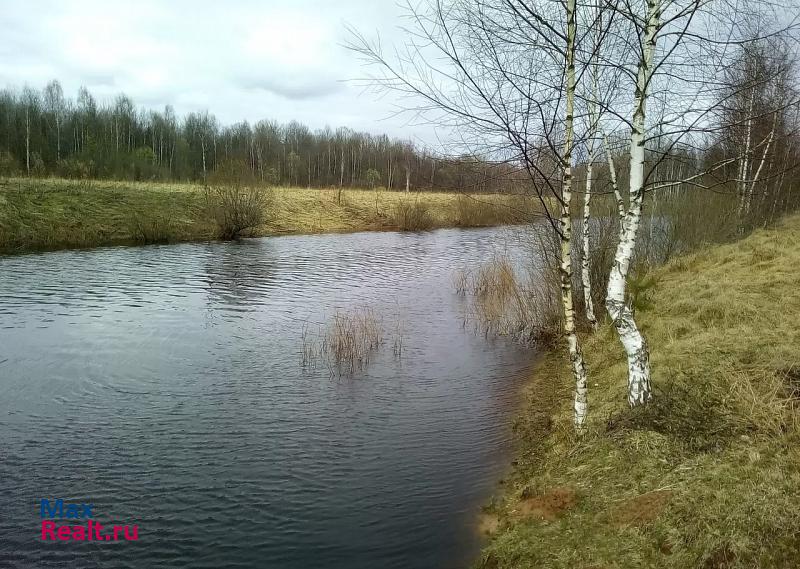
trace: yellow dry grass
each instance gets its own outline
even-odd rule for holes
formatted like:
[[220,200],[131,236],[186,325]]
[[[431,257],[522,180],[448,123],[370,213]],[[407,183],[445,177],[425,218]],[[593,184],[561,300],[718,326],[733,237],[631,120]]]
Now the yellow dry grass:
[[[17,178],[0,180],[0,251],[13,252],[40,249],[82,247],[112,244],[204,240],[215,238],[216,225],[205,210],[203,185],[195,184],[67,180]],[[422,229],[457,226],[478,226],[520,221],[521,212],[534,208],[534,204],[517,196],[483,195],[472,198],[453,192],[408,193],[373,190],[346,189],[341,192],[331,189],[276,188],[267,216],[268,222],[249,233],[254,236],[294,233],[341,232],[406,228]],[[418,227],[418,219],[398,219],[397,211],[411,211],[424,216],[425,227]]]
[[[800,216],[793,216],[772,229],[758,231],[741,241],[708,249],[675,260],[653,272],[656,284],[649,292],[647,307],[636,314],[651,347],[655,401],[645,409],[629,410],[625,402],[626,374],[624,355],[609,323],[584,342],[590,377],[590,430],[581,440],[575,437],[571,423],[571,382],[567,365],[560,353],[545,356],[532,380],[517,427],[520,437],[516,471],[509,481],[507,493],[489,509],[501,519],[496,536],[485,549],[482,566],[504,568],[692,568],[796,567],[800,559],[800,434],[798,430],[800,379]],[[571,488],[579,499],[553,521],[519,515],[521,504],[532,496],[545,495],[554,488]]]

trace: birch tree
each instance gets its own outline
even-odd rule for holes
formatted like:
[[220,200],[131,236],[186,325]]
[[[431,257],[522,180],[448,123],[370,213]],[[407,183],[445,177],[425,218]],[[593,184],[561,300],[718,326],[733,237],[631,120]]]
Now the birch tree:
[[721,143],[726,149],[726,154],[738,155],[735,176],[738,201],[737,212],[741,218],[740,229],[744,228],[745,220],[750,212],[755,189],[771,167],[764,168],[768,162],[773,166],[774,149],[779,140],[787,138],[786,113],[797,101],[797,92],[790,87],[794,58],[781,35],[768,38],[759,38],[752,42],[738,47],[735,59],[725,74],[726,87],[721,96],[723,102],[720,122],[721,130]]
[[31,163],[32,153],[31,142],[32,130],[35,126],[38,115],[39,107],[39,98],[38,93],[29,87],[23,88],[22,99],[24,107],[25,157],[26,173],[29,177],[31,174]]
[[662,0],[646,0],[646,10],[640,21],[635,18],[636,14],[627,14],[632,22],[643,22],[643,30],[636,30],[641,42],[641,55],[636,66],[636,76],[633,119],[631,124],[630,145],[629,206],[622,220],[622,227],[608,283],[606,302],[606,308],[624,347],[628,361],[628,401],[631,406],[646,403],[651,396],[649,353],[645,340],[638,328],[625,298],[626,283],[636,241],[644,196],[645,134],[646,110],[651,78],[654,68],[653,59],[656,47],[662,9]]
[[598,5],[593,6],[591,23],[593,39],[591,43],[591,51],[586,58],[588,62],[588,71],[590,77],[587,101],[588,112],[587,159],[585,174],[585,186],[583,198],[582,233],[581,278],[581,282],[584,298],[585,317],[590,327],[595,331],[598,327],[598,322],[594,308],[590,267],[591,263],[591,203],[594,175],[594,165],[600,149],[598,142],[600,115],[600,68],[599,59],[604,29],[602,8]]
[[579,431],[584,428],[587,412],[587,374],[575,323],[572,265],[572,221],[574,185],[575,149],[585,139],[585,132],[577,132],[577,127],[586,123],[580,115],[576,92],[587,63],[575,57],[592,49],[578,48],[586,34],[579,30],[579,21],[588,21],[590,26],[600,25],[590,16],[579,18],[580,7],[575,0],[560,2],[514,0],[457,0],[450,2],[435,1],[410,11],[412,26],[406,46],[392,57],[385,55],[379,41],[371,41],[354,31],[351,47],[379,72],[367,78],[368,83],[378,88],[398,91],[409,96],[408,111],[458,133],[457,137],[471,155],[488,155],[518,166],[526,175],[529,187],[552,231],[558,236],[560,247],[559,269],[564,330],[574,383],[574,422]]
[[[664,179],[662,166],[677,149],[707,146],[713,132],[713,118],[720,108],[720,94],[724,72],[731,64],[735,48],[757,41],[742,26],[743,11],[758,11],[772,30],[788,29],[780,20],[787,16],[775,3],[747,2],[741,5],[732,5],[722,0],[644,0],[637,2],[616,2],[608,6],[626,24],[622,33],[629,43],[628,51],[613,50],[605,54],[606,61],[624,70],[629,86],[623,85],[617,98],[615,116],[629,133],[628,160],[629,164],[628,203],[624,205],[620,236],[608,282],[606,308],[617,331],[628,360],[628,401],[631,406],[646,404],[652,397],[649,350],[626,298],[627,282],[639,234],[645,194],[688,184],[700,189],[708,174],[721,170],[730,160],[726,158],[695,173],[676,172],[678,180]],[[751,104],[746,112],[750,117],[756,110]],[[625,106],[631,109],[626,117]]]
[[47,84],[44,94],[45,107],[52,118],[55,127],[56,149],[56,160],[61,161],[61,125],[63,120],[64,108],[65,104],[62,87],[58,81],[54,80]]

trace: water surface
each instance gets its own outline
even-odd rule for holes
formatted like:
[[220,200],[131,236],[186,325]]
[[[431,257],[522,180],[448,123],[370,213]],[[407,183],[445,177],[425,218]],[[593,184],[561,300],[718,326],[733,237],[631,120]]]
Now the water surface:
[[[453,292],[452,270],[484,261],[499,248],[516,246],[505,229],[447,230],[418,234],[383,233],[265,238],[232,243],[189,244],[58,252],[0,258],[0,567],[260,567],[298,569],[454,568],[468,566],[476,554],[475,517],[503,471],[510,438],[509,422],[520,381],[530,364],[531,354],[502,339],[490,341],[463,327],[464,301]],[[384,345],[366,370],[352,378],[331,377],[325,366],[305,371],[300,366],[302,324],[324,323],[335,311],[366,305],[383,319],[388,341],[401,321],[404,350],[399,359]],[[56,498],[93,503],[98,522],[139,525],[138,542],[41,542],[40,498]]]

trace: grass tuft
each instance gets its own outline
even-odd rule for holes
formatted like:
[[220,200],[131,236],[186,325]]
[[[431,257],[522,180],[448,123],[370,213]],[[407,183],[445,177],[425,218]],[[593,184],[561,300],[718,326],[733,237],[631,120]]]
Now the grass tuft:
[[436,223],[428,204],[418,198],[414,200],[409,199],[399,201],[395,204],[390,216],[391,223],[399,229],[403,231],[422,231],[429,230],[435,227]]
[[486,336],[493,335],[510,336],[522,344],[552,345],[559,336],[561,327],[561,307],[552,287],[547,283],[539,272],[516,267],[507,256],[497,255],[482,265],[473,273],[462,269],[454,272],[452,278],[456,293],[469,298],[469,303],[465,317],[465,324],[469,323],[479,332]]
[[[309,333],[307,324],[303,326],[301,333],[302,346],[301,365],[304,369],[315,369],[320,361],[326,364],[332,375],[351,376],[366,369],[373,355],[384,342],[383,322],[372,309],[364,307],[345,312],[337,311],[326,325],[315,335]],[[402,354],[402,324],[398,321],[393,339],[393,352],[397,358]]]

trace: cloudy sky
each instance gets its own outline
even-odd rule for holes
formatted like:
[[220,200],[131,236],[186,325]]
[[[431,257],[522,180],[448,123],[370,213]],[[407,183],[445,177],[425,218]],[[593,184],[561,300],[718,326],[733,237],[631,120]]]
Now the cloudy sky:
[[347,80],[365,76],[366,70],[354,54],[340,46],[347,39],[346,23],[371,36],[379,34],[384,45],[403,41],[399,29],[401,10],[394,0],[236,0],[223,1],[191,0],[141,0],[124,2],[112,0],[1,1],[0,24],[0,87],[42,87],[51,79],[59,79],[66,94],[73,98],[83,84],[101,101],[109,101],[121,91],[131,96],[136,104],[159,109],[171,103],[179,114],[195,110],[210,110],[226,125],[241,120],[274,119],[283,122],[296,119],[314,128],[343,126],[431,143],[436,137],[431,127],[409,124],[409,117],[394,117],[399,100],[391,95],[380,97]]

